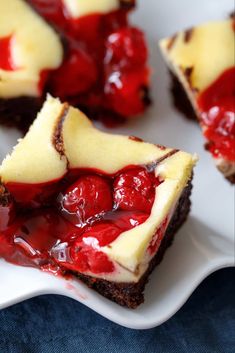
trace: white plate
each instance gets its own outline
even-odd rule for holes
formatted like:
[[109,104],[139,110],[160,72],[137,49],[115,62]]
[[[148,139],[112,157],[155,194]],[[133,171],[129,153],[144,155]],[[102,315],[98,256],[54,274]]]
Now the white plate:
[[[143,27],[147,33],[151,49],[151,61],[154,69],[153,90],[154,105],[147,115],[137,121],[133,121],[117,130],[126,134],[136,135],[150,141],[184,149],[190,152],[198,152],[201,161],[195,171],[192,212],[187,222],[178,233],[173,244],[166,254],[163,261],[154,272],[145,293],[145,303],[135,310],[123,308],[104,298],[77,281],[71,282],[57,278],[34,269],[19,267],[0,261],[0,309],[34,296],[49,293],[60,294],[74,298],[109,319],[124,326],[139,329],[149,328],[159,325],[168,319],[179,309],[202,280],[212,272],[220,268],[234,265],[234,252],[233,217],[234,213],[233,188],[216,170],[210,156],[203,148],[203,141],[200,130],[196,124],[186,120],[172,108],[168,88],[168,75],[166,69],[156,45],[157,40],[178,30],[210,19],[225,18],[233,8],[233,0],[201,0],[194,1],[182,0],[178,1],[170,0],[139,0],[140,5],[138,10],[133,16],[136,23]],[[15,143],[18,133],[12,131],[0,129],[0,161]]]

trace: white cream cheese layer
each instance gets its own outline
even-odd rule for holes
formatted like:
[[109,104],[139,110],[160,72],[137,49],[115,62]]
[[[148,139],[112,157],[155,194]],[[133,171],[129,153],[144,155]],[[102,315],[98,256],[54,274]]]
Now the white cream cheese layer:
[[[115,273],[104,275],[100,277],[120,281],[132,281],[136,282],[147,268],[146,257],[146,251],[156,231],[163,221],[172,214],[172,210],[176,207],[179,198],[191,177],[193,167],[196,161],[196,157],[184,152],[161,148],[155,145],[143,142],[135,141],[126,136],[107,134],[96,129],[83,113],[76,109],[63,104],[57,99],[48,96],[44,106],[26,135],[17,145],[10,156],[5,159],[0,167],[0,178],[3,183],[15,182],[28,183],[41,183],[60,178],[64,175],[68,168],[94,168],[109,174],[113,174],[129,165],[144,165],[156,162],[155,175],[164,181],[156,189],[156,197],[149,218],[142,224],[128,231],[122,233],[117,239],[107,246],[101,248],[116,265]],[[63,152],[57,152],[55,145],[55,133],[63,143]]]
[[[198,93],[206,88],[212,83],[227,69],[234,66],[235,62],[235,33],[232,24],[232,19],[221,21],[211,22],[195,27],[188,31],[181,31],[174,36],[160,40],[160,47],[165,58],[169,65],[177,75],[182,83],[189,91],[193,91]],[[185,71],[192,68],[192,72],[190,76],[185,75]]]
[[96,13],[105,14],[112,11],[117,10],[119,7],[120,1],[118,0],[63,0],[64,5],[70,17],[74,18],[75,19],[84,16]]
[[0,39],[12,36],[10,52],[12,60],[14,64],[15,70],[4,70],[0,68],[0,98],[12,98],[22,96],[40,96],[39,90],[40,74],[42,70],[56,69],[61,65],[63,58],[63,49],[59,37],[53,29],[23,0],[0,0]]

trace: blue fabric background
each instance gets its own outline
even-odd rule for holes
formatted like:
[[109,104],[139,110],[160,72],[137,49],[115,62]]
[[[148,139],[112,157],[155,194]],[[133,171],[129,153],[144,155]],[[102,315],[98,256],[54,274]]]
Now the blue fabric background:
[[102,352],[115,353],[178,353],[235,353],[235,268],[227,268],[213,274],[201,284],[181,310],[172,318],[162,325],[153,329],[141,331],[132,330],[121,327],[105,319],[84,306],[70,299],[58,296],[42,296],[11,307],[0,312],[0,353],[96,353]]

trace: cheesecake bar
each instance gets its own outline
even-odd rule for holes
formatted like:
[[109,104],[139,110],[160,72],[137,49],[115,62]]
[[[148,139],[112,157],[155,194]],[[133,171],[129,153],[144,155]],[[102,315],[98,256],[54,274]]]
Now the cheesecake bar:
[[198,119],[206,142],[206,149],[210,151],[217,167],[227,179],[234,183],[235,181],[235,31],[234,17],[232,15],[231,18],[221,21],[210,22],[178,33],[173,36],[160,41],[160,47],[170,71],[173,81],[172,89],[175,105],[189,117]]
[[147,62],[147,50],[144,35],[138,28],[130,26],[128,22],[128,15],[135,6],[135,1],[109,0],[11,0],[0,2],[0,122],[10,125],[16,125],[24,130],[29,126],[44,101],[47,91],[79,107],[84,111],[88,112],[91,117],[103,120],[108,125],[115,124],[142,113],[150,102],[148,95],[149,73]]
[[182,151],[144,142],[137,137],[108,134],[98,130],[82,112],[59,100],[48,96],[40,112],[24,138],[20,140],[10,155],[7,156],[0,167],[0,257],[15,264],[36,267],[42,270],[62,275],[73,274],[106,297],[122,305],[134,308],[144,301],[143,292],[150,273],[162,257],[178,229],[186,219],[190,208],[190,200],[192,172],[197,157]]

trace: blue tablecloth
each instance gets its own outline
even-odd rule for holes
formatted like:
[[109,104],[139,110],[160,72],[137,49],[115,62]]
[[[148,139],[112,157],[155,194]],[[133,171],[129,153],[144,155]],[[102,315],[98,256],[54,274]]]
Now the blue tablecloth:
[[178,353],[235,353],[235,268],[227,268],[213,274],[201,284],[181,310],[172,318],[162,325],[153,329],[141,331],[132,330],[121,327],[105,319],[84,306],[70,299],[58,296],[42,296],[11,307],[0,312],[0,353],[96,353],[103,352],[114,353]]

